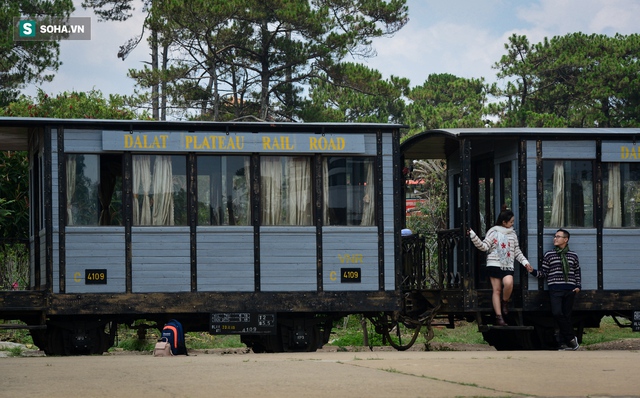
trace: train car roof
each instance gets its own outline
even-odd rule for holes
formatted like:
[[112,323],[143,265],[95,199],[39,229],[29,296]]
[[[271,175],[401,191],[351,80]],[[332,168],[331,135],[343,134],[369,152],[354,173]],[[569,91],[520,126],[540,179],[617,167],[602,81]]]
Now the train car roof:
[[466,128],[462,129],[445,129],[429,130],[413,135],[402,142],[400,150],[406,159],[445,159],[451,153],[459,148],[459,141],[466,138],[483,138],[495,140],[512,138],[572,140],[604,138],[617,139],[636,139],[636,136],[640,136],[640,128]]
[[152,130],[203,131],[217,130],[221,131],[264,132],[277,130],[277,131],[293,133],[298,132],[321,132],[346,134],[351,133],[362,133],[366,131],[399,129],[408,127],[404,125],[385,123],[306,123],[284,122],[248,122],[176,121],[136,120],[73,119],[37,118],[19,117],[0,117],[0,150],[28,150],[28,133],[31,129],[61,126],[78,129],[97,129],[129,131],[135,130],[139,131]]

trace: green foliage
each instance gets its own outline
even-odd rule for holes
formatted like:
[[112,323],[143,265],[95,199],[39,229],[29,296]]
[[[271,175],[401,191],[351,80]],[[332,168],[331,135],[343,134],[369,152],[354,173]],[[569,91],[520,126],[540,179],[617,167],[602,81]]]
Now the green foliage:
[[499,126],[558,127],[636,127],[640,125],[640,61],[637,56],[640,51],[640,35],[634,34],[628,36],[617,34],[613,37],[594,34],[573,33],[531,45],[525,36],[512,35],[505,46],[507,53],[494,66],[498,71],[498,78],[509,80],[500,94],[507,100],[490,106],[492,113],[501,118]]
[[446,178],[446,163],[442,160],[416,160],[412,163],[410,178],[414,180],[423,181],[418,186],[424,187],[420,190],[411,187],[407,187],[407,189],[416,189],[413,194],[418,200],[416,207],[417,211],[407,218],[407,227],[415,233],[423,235],[429,235],[434,234],[437,230],[446,228],[448,201]]
[[0,238],[5,240],[28,239],[29,207],[29,192],[28,161],[26,152],[18,151],[8,151],[6,152],[0,152],[0,198],[0,209],[1,207],[0,217],[1,229]]
[[138,115],[127,107],[127,98],[119,95],[109,95],[109,99],[105,99],[100,90],[92,90],[88,92],[64,92],[55,96],[51,96],[39,89],[36,99],[26,96],[22,96],[4,108],[0,108],[0,116],[23,117],[40,117],[74,119],[149,119],[146,114]]
[[483,78],[477,79],[467,79],[448,74],[431,74],[422,86],[413,87],[408,94],[411,104],[407,106],[403,121],[411,126],[412,131],[421,131],[430,129],[449,128],[482,127],[489,122],[485,120],[485,106],[488,100],[488,96],[496,91],[495,85],[486,85]]
[[298,115],[307,122],[373,122],[378,123],[399,122],[405,107],[404,97],[408,91],[409,80],[393,77],[389,80],[383,80],[380,73],[361,64],[345,63],[333,68],[331,80],[325,75],[311,80],[309,91],[310,100],[304,103]]
[[[29,331],[25,329],[0,329],[0,341],[17,343],[22,344],[28,347],[33,347],[33,341]],[[5,324],[20,324],[24,322],[15,320],[4,321],[0,319],[0,323]]]
[[[300,93],[311,78],[324,74],[331,80],[333,68],[347,55],[369,57],[374,55],[371,45],[371,39],[396,33],[408,21],[406,0],[372,0],[353,2],[330,0],[320,2],[303,0],[212,0],[206,1],[161,0],[148,3],[149,16],[145,25],[152,31],[150,39],[153,57],[150,67],[129,73],[143,90],[151,88],[151,96],[139,96],[142,101],[148,100],[164,109],[179,109],[189,118],[223,120],[245,118],[293,120],[300,106]],[[110,19],[125,18],[130,14],[130,0],[86,0],[83,5],[95,7],[97,13]]]
[[25,290],[29,285],[29,251],[26,244],[19,244],[0,244],[0,290]]
[[23,17],[48,15],[63,18],[69,17],[74,8],[72,0],[59,0],[55,1],[41,0],[13,0],[0,2],[0,107],[6,105],[17,98],[18,90],[26,84],[46,82],[53,80],[53,75],[46,72],[56,71],[60,65],[59,56],[59,43],[55,41],[13,41],[13,17]]

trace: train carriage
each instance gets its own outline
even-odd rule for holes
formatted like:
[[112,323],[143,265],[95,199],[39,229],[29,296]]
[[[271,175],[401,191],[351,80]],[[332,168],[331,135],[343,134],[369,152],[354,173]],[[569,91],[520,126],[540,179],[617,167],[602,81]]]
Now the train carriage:
[[559,227],[571,232],[570,248],[579,254],[582,276],[582,289],[575,302],[573,317],[576,334],[581,341],[584,328],[597,327],[602,317],[609,314],[620,320],[622,326],[640,328],[640,212],[636,204],[640,197],[640,154],[637,139],[640,129],[497,128],[428,130],[406,140],[400,148],[405,160],[422,159],[446,159],[449,209],[447,230],[439,232],[439,264],[432,264],[428,270],[438,275],[439,283],[425,284],[425,278],[410,281],[417,289],[407,305],[412,309],[421,304],[416,311],[431,311],[435,308],[450,319],[456,316],[476,320],[487,341],[499,349],[526,349],[553,348],[555,344],[555,326],[551,318],[545,283],[529,276],[522,267],[516,266],[515,287],[512,297],[515,307],[508,317],[509,327],[495,326],[491,306],[491,289],[485,271],[485,255],[477,251],[464,232],[470,227],[482,235],[492,226],[501,208],[505,205],[514,211],[521,248],[535,268],[544,253],[553,248],[552,237]]
[[[515,211],[522,250],[534,266],[551,246],[551,238],[559,226],[571,230],[571,248],[581,256],[583,290],[575,303],[574,324],[579,340],[585,327],[597,327],[602,316],[613,315],[622,326],[640,328],[640,210],[635,207],[640,194],[640,153],[635,139],[640,129],[463,129],[426,131],[400,143],[402,125],[384,124],[179,122],[0,118],[0,150],[28,150],[30,170],[30,282],[27,290],[0,292],[0,319],[19,319],[31,333],[35,343],[49,355],[101,353],[114,344],[117,325],[144,319],[143,329],[177,317],[187,330],[238,335],[254,352],[314,351],[328,341],[334,322],[348,314],[364,314],[396,349],[408,349],[424,329],[431,338],[433,326],[455,327],[455,320],[476,321],[486,341],[498,349],[551,349],[556,341],[545,285],[518,269],[508,326],[495,326],[483,256],[463,233],[471,226],[481,235],[490,227],[503,204]],[[415,160],[445,159],[447,167],[448,226],[437,234],[437,252],[427,252],[423,235],[401,236],[407,220],[404,164]]]
[[396,310],[399,305],[396,274],[400,256],[397,250],[401,226],[399,194],[402,182],[398,173],[400,125],[360,124],[228,123],[67,120],[7,118],[0,120],[0,147],[4,150],[28,150],[30,163],[30,234],[31,278],[28,292],[1,292],[0,318],[21,318],[31,330],[35,343],[49,354],[100,353],[113,345],[116,325],[143,318],[161,324],[171,318],[179,318],[187,330],[239,335],[256,352],[314,350],[326,343],[334,321],[347,314]]

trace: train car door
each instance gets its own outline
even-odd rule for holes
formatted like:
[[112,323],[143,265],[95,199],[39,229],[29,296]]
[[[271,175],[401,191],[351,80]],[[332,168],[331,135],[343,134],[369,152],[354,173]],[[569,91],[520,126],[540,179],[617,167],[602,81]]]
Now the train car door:
[[[494,180],[494,162],[492,157],[483,157],[471,161],[470,196],[470,226],[478,235],[482,237],[486,234],[487,230],[493,226],[495,220],[494,207],[495,209]],[[470,261],[471,267],[475,276],[475,286],[479,289],[484,289],[491,288],[486,274],[486,256],[477,250],[471,245]]]

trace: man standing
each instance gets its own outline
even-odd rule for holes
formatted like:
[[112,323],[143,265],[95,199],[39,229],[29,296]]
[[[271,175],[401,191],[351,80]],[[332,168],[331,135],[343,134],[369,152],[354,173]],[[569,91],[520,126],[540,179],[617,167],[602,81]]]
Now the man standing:
[[546,278],[549,289],[551,312],[558,325],[562,344],[559,350],[577,350],[579,345],[572,326],[571,315],[575,296],[581,289],[581,273],[578,255],[569,249],[568,243],[570,238],[570,233],[563,229],[558,229],[553,240],[555,248],[545,253],[539,269],[535,271],[531,266],[527,267],[528,271],[534,276],[540,279]]

